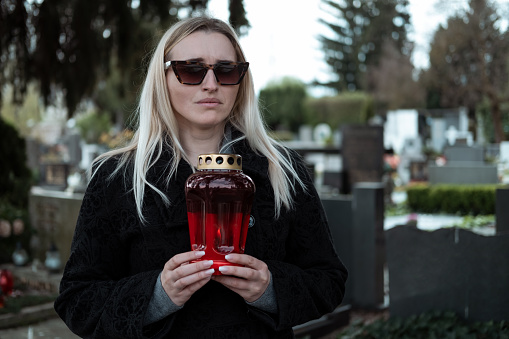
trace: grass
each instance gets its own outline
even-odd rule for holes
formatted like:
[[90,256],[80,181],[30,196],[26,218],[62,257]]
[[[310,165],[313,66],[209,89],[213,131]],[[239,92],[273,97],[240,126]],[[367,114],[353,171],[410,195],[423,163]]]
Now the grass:
[[428,312],[423,314],[402,318],[397,317],[386,319],[379,319],[367,325],[361,322],[353,323],[337,334],[337,339],[383,339],[387,338],[396,339],[427,339],[431,338],[472,339],[509,339],[509,321],[504,321],[496,322],[492,321],[484,322],[468,322],[461,318],[453,312]]

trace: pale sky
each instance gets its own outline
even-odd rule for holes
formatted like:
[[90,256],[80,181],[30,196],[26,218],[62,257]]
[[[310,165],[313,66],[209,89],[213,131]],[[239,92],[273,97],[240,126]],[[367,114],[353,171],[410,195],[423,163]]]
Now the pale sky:
[[[326,34],[327,28],[318,22],[319,18],[327,20],[327,14],[324,10],[320,0],[245,0],[244,4],[251,27],[247,36],[241,38],[241,43],[250,65],[253,75],[257,92],[272,80],[287,76],[292,76],[298,78],[307,83],[317,79],[321,81],[326,81],[330,79],[329,75],[330,71],[324,60],[324,56],[317,38],[320,34]],[[409,37],[415,44],[412,59],[416,68],[426,68],[428,64],[428,58],[429,44],[438,25],[446,22],[447,16],[434,7],[438,0],[409,0],[409,10],[411,17],[412,31],[409,32]],[[224,20],[228,20],[228,0],[209,0],[209,14]],[[318,92],[313,95],[324,95]]]

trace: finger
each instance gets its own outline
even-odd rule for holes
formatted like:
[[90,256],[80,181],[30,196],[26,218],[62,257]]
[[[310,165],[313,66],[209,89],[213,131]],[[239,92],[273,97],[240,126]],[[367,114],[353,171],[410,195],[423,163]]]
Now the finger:
[[198,278],[199,279],[186,286],[186,291],[192,295],[193,294],[202,287],[209,281],[211,280],[212,275],[214,271],[213,269],[209,269],[209,270],[204,271],[197,274]]
[[203,251],[188,251],[190,252],[186,252],[178,254],[174,256],[165,264],[165,268],[169,270],[173,270],[185,263],[194,260],[201,258],[206,253]]
[[213,276],[213,278],[212,279],[222,284],[231,289],[240,290],[245,290],[249,289],[251,282],[248,281],[244,279],[240,278],[236,276],[224,275],[216,275],[218,276]]
[[161,277],[161,281],[169,286],[173,286],[178,290],[182,290],[186,288],[186,286],[192,284],[197,281],[201,279],[210,273],[211,274],[215,271],[213,270],[210,272],[205,272],[205,274],[199,275],[200,272],[207,271],[212,265],[214,261],[208,260],[204,260],[202,261],[198,261],[194,263],[181,266],[173,270],[163,269]]
[[251,302],[256,300],[263,294],[267,287],[266,285],[243,279],[241,279],[231,276],[213,276],[212,279],[220,283],[231,290],[238,294],[247,301]]
[[183,278],[183,280],[189,280],[186,282],[179,280],[175,285],[167,291],[165,287],[165,290],[170,298],[176,305],[180,306],[186,303],[189,299],[194,293],[205,285],[211,278],[212,274],[215,270],[211,269],[206,271],[202,271],[199,273],[194,275],[195,280],[191,279]]
[[177,289],[183,291],[181,290],[189,289],[189,287],[203,280],[204,280],[208,281],[214,272],[214,269],[208,268],[210,269],[200,269],[200,271],[193,272],[192,274],[183,276],[177,279],[174,283],[174,285]]
[[249,267],[235,266],[227,266],[225,265],[218,268],[222,275],[233,276],[244,279],[250,281],[259,280],[263,281],[263,275],[264,277],[263,270],[257,270]]
[[[177,268],[172,272],[175,280],[179,279],[183,279],[200,273],[209,269],[213,264],[213,260],[202,260],[204,261],[199,261],[185,265],[183,265]],[[188,284],[192,284],[189,281]],[[212,269],[212,274],[214,271]]]
[[264,262],[249,255],[243,254],[238,254],[232,253],[227,255],[226,254],[225,259],[230,262],[234,263],[257,270],[263,270],[267,269],[267,265]]

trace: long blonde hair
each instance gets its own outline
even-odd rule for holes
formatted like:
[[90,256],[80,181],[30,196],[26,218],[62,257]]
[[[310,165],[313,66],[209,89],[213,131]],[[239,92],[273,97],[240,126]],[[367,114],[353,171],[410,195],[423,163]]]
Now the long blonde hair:
[[[134,160],[133,183],[133,191],[140,220],[145,221],[142,211],[143,201],[146,186],[156,191],[167,205],[171,204],[168,197],[146,179],[146,173],[160,157],[165,143],[173,150],[173,156],[166,179],[167,183],[176,173],[179,161],[183,159],[191,163],[179,140],[179,128],[170,101],[164,66],[173,47],[189,35],[197,31],[218,32],[228,37],[235,49],[237,60],[245,63],[246,59],[241,47],[238,38],[230,25],[220,20],[207,17],[195,17],[178,22],[165,32],[153,53],[149,66],[137,109],[138,121],[138,128],[129,144],[124,147],[107,152],[94,160],[95,174],[100,166],[108,159],[114,156],[121,156],[116,169],[111,175],[112,177],[123,168],[125,170],[129,162]],[[292,194],[295,190],[294,182],[305,188],[294,167],[287,151],[268,135],[258,107],[251,73],[249,70],[240,84],[235,104],[229,117],[229,122],[235,128],[243,133],[253,151],[266,157],[269,163],[269,176],[275,195],[275,217],[279,216],[282,206],[290,209],[292,202]]]

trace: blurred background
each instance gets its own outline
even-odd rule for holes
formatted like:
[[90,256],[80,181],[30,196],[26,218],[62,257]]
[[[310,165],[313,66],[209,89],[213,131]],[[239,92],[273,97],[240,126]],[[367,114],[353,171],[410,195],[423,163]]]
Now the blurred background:
[[[151,52],[163,32],[179,18],[208,14],[229,21],[238,33],[252,72],[263,115],[274,137],[302,154],[308,163],[329,218],[338,251],[353,273],[342,310],[322,334],[346,325],[343,315],[355,316],[354,310],[372,310],[375,318],[421,314],[428,311],[452,311],[463,319],[481,321],[508,319],[508,290],[498,289],[499,284],[509,284],[507,261],[498,261],[508,247],[509,207],[509,0],[309,0],[305,1],[181,0],[136,0],[116,1],[94,0],[0,0],[0,267],[14,276],[15,289],[3,290],[5,305],[32,295],[44,296],[42,303],[54,298],[63,264],[68,257],[74,226],[89,175],[87,171],[94,157],[126,142],[136,129],[135,107]],[[466,231],[481,238],[477,248],[491,264],[500,268],[484,272],[491,278],[477,286],[469,270],[479,263],[472,258],[468,269],[452,270],[452,279],[470,287],[459,297],[443,298],[458,287],[443,280],[424,281],[437,287],[427,292],[411,277],[404,277],[398,273],[407,269],[400,261],[391,266],[400,268],[389,282],[390,259],[415,254],[417,262],[424,255],[395,245],[411,241],[398,233],[401,226],[428,233],[445,228],[449,232]],[[475,290],[500,292],[492,313],[474,310],[470,294]],[[1,317],[17,313],[6,307],[0,310],[0,329],[15,325],[2,325]],[[409,307],[433,296],[437,301],[417,309]],[[405,295],[398,287],[411,282],[416,287]],[[446,241],[440,255],[458,249]],[[302,336],[319,337],[306,327],[301,328]],[[459,233],[446,234],[443,239],[459,239]],[[463,254],[452,252],[446,258],[464,258]],[[499,250],[491,259],[488,248]],[[372,256],[359,261],[363,254]]]

